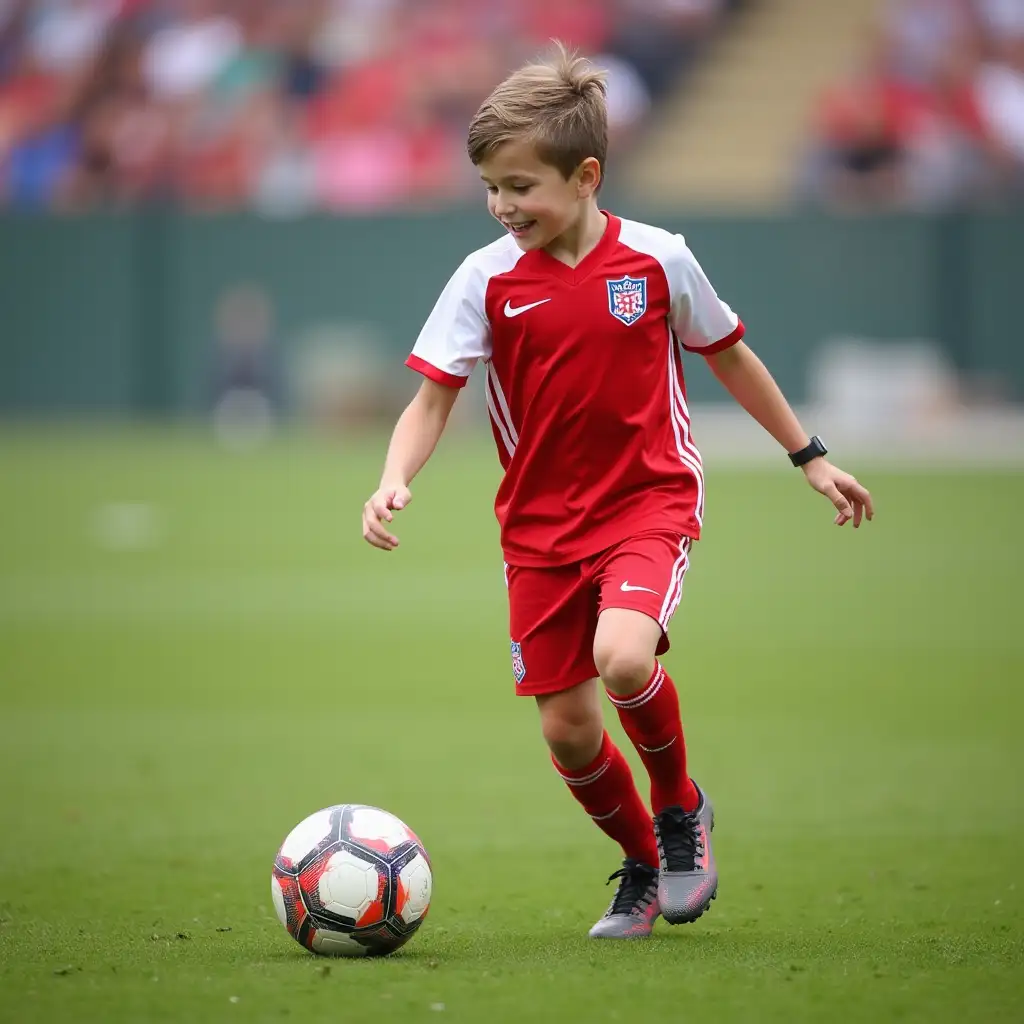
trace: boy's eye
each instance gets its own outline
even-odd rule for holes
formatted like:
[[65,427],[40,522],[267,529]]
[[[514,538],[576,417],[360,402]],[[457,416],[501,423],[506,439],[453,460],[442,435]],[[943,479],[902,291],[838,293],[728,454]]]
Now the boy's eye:
[[[511,190],[518,195],[523,195],[530,191],[533,187],[533,183],[529,184],[510,186]],[[491,195],[497,195],[499,191],[498,187],[493,185],[486,185],[486,192]]]

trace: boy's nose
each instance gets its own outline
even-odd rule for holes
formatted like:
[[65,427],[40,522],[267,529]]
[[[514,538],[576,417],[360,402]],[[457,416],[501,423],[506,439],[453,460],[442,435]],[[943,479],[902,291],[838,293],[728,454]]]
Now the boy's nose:
[[502,219],[509,219],[514,213],[516,208],[514,204],[506,199],[498,199],[495,203],[495,215]]

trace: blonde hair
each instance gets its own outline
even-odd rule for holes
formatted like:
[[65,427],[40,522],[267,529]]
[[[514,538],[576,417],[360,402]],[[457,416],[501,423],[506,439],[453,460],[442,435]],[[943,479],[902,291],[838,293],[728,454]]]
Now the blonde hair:
[[596,68],[585,58],[569,51],[556,40],[556,51],[549,60],[523,66],[498,85],[476,113],[469,127],[467,147],[472,164],[477,165],[487,158],[500,146],[509,141],[527,141],[533,144],[541,161],[557,168],[567,181],[585,158],[595,157],[603,168],[607,152],[606,73]]

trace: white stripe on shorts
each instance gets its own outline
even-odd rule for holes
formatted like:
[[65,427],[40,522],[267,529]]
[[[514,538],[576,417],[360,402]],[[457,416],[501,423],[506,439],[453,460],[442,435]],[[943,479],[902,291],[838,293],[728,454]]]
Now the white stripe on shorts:
[[689,537],[682,537],[679,547],[680,553],[673,566],[671,574],[671,582],[666,594],[658,617],[658,621],[663,630],[667,631],[669,621],[677,608],[682,596],[684,577],[689,565],[689,551],[693,539]]

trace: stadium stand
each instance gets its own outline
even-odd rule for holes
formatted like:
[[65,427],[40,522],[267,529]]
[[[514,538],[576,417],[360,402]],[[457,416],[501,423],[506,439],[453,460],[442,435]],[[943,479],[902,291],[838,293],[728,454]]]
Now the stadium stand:
[[516,0],[53,0],[0,0],[0,206],[61,211],[171,202],[196,211],[247,208],[282,216],[321,210],[341,213],[442,206],[472,199],[480,186],[464,155],[464,128],[480,100],[506,71],[562,39],[608,69],[616,183],[649,201],[664,205],[767,209],[795,203],[845,209],[941,209],[1024,193],[1024,0]]
[[651,110],[672,89],[730,6],[726,0],[445,0],[0,0],[0,201],[11,207],[63,211],[169,200],[199,211],[251,207],[274,215],[317,209],[342,212],[449,203],[474,195],[479,185],[464,156],[464,129],[479,101],[509,68],[545,50],[554,36],[593,56],[610,72],[610,107],[616,139],[630,141]]

